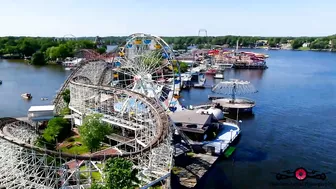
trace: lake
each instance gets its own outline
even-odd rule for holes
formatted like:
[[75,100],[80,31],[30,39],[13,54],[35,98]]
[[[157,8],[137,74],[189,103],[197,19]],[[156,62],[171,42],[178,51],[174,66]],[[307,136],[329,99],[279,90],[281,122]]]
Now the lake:
[[[56,92],[60,88],[62,84],[70,73],[69,71],[64,71],[64,69],[57,65],[50,65],[42,67],[34,66],[29,65],[23,61],[19,60],[8,60],[0,59],[0,79],[4,82],[0,86],[0,117],[26,117],[29,107],[35,105],[46,105],[51,104]],[[31,93],[33,97],[31,100],[24,100],[20,95],[24,93]],[[49,98],[45,101],[41,101],[41,98]]]
[[[336,139],[336,54],[327,52],[274,51],[254,50],[258,52],[268,53],[271,57],[267,60],[268,70],[225,70],[225,79],[234,78],[251,81],[260,92],[243,96],[257,101],[253,116],[242,118],[241,128],[242,136],[232,157],[235,160],[224,160],[215,165],[203,181],[207,189],[237,188],[241,189],[264,188],[290,188],[292,187],[271,186],[271,182],[277,182],[275,174],[287,170],[295,170],[298,166],[326,173],[332,172],[326,176],[330,182],[334,181],[334,188],[336,184]],[[26,116],[29,106],[50,104],[53,97],[69,73],[58,66],[34,67],[18,61],[0,60],[0,79],[3,83],[0,87],[0,117],[8,116],[15,117]],[[207,96],[211,93],[210,89],[194,89],[190,91],[183,91],[181,101],[183,105],[207,103]],[[20,95],[27,92],[32,94],[34,98],[30,101],[23,100]],[[48,97],[49,101],[40,101],[43,97]],[[293,178],[283,182],[295,181]],[[210,77],[207,82],[213,82]],[[321,182],[316,179],[311,182]]]

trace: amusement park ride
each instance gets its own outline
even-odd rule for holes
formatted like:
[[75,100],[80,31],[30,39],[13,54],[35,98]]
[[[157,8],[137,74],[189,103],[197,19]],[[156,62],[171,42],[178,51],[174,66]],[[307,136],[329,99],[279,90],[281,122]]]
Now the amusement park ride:
[[37,147],[32,143],[37,137],[31,124],[11,118],[0,119],[0,170],[7,173],[0,176],[0,187],[15,188],[88,188],[93,181],[92,173],[101,174],[101,180],[95,181],[102,183],[104,176],[103,169],[105,160],[111,157],[123,157],[132,160],[139,171],[138,177],[141,181],[141,188],[147,188],[159,182],[168,184],[170,173],[173,163],[173,149],[171,142],[174,128],[168,114],[179,105],[174,96],[179,87],[179,65],[170,46],[158,36],[137,33],[130,36],[127,40],[125,46],[119,48],[119,52],[115,53],[99,54],[89,50],[84,50],[80,52],[86,59],[69,76],[62,86],[54,100],[56,112],[60,112],[66,105],[61,95],[66,89],[70,89],[71,99],[69,105],[71,112],[70,117],[75,125],[79,126],[86,115],[94,113],[99,113],[103,115],[103,121],[121,130],[121,134],[112,134],[106,137],[116,144],[105,150],[88,155],[81,155],[69,154]]

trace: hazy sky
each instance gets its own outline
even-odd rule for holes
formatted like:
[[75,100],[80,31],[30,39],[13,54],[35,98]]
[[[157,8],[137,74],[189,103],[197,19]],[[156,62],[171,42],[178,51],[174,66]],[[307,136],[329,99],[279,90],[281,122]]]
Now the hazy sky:
[[123,36],[138,32],[147,33],[163,36],[171,36],[198,35],[198,29],[207,29],[209,35],[215,36],[224,35],[247,35],[270,36],[322,36],[336,33],[336,0],[237,0],[163,0],[91,0],[0,0],[0,36],[55,36],[62,37],[67,34],[71,34],[75,36]]

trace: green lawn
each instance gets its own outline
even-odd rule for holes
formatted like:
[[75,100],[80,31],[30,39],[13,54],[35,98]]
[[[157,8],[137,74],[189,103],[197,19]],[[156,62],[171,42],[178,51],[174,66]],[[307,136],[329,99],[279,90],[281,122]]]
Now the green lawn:
[[[100,173],[97,171],[93,172],[91,172],[92,177],[93,181],[101,181],[102,177]],[[90,173],[88,172],[84,173],[81,173],[81,177],[82,176],[86,178],[88,178]],[[83,166],[81,167],[80,168],[81,171],[86,171],[87,169],[87,167],[85,166]],[[97,167],[99,167],[98,165],[97,163]],[[93,169],[92,167],[91,169]]]
[[306,51],[311,49],[308,47],[300,47],[298,50]]
[[[61,151],[65,153],[76,154],[82,154],[89,153],[90,151],[86,145],[82,144],[81,139],[80,137],[71,137],[67,139],[66,138],[65,143],[72,145],[68,147],[66,146],[62,146],[60,149]],[[76,143],[81,143],[81,145],[76,145]]]
[[[72,145],[68,147],[66,146],[64,146],[60,147],[60,150],[65,153],[76,154],[77,154],[81,155],[86,153],[90,153],[90,151],[87,146],[82,143],[81,138],[77,136],[78,137],[73,136],[65,140],[65,143],[70,144]],[[102,150],[107,148],[110,146],[103,146],[98,150]],[[76,145],[80,143],[82,145]]]

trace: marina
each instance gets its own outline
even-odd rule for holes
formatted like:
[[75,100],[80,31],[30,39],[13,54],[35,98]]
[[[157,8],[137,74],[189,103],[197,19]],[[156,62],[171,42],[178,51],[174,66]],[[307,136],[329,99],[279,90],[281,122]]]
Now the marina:
[[0,189],[279,189],[316,188],[336,189],[336,115],[336,37],[334,24],[336,1],[277,2],[233,1],[73,1],[3,1],[0,15],[2,27],[0,31]]

